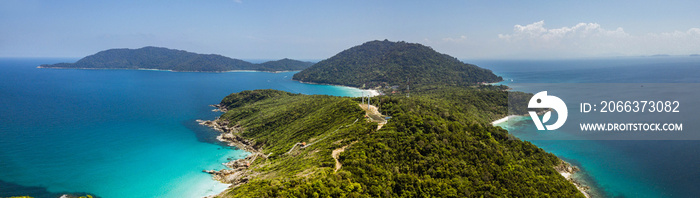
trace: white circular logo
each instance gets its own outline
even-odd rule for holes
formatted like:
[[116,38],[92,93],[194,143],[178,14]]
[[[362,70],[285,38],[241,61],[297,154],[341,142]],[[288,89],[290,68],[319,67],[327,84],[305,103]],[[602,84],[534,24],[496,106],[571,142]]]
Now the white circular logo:
[[550,108],[557,112],[558,120],[552,124],[548,125],[544,125],[551,117],[551,111],[546,112],[541,121],[535,111],[528,111],[530,115],[538,130],[555,130],[561,127],[565,122],[567,118],[568,114],[568,110],[565,103],[559,98],[555,96],[551,96],[547,95],[547,91],[541,91],[533,96],[530,100],[528,104],[528,108]]

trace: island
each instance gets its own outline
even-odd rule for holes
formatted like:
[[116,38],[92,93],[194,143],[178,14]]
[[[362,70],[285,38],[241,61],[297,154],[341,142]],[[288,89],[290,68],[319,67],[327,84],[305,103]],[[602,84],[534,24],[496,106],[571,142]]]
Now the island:
[[[227,168],[219,170],[202,170],[221,182],[232,183],[231,187],[216,197],[585,197],[584,193],[566,176],[577,170],[567,163],[529,142],[520,140],[501,128],[490,123],[511,113],[522,114],[526,107],[511,107],[526,103],[533,94],[507,91],[507,86],[493,86],[483,82],[494,82],[502,79],[488,70],[462,62],[421,45],[402,42],[372,41],[347,50],[294,75],[298,80],[358,87],[367,86],[379,86],[400,91],[372,97],[344,97],[296,94],[277,90],[252,90],[229,94],[216,106],[223,114],[215,120],[197,120],[200,124],[208,126],[220,132],[218,139],[251,153],[248,157],[226,163]],[[412,77],[410,96],[405,81],[405,77]],[[381,69],[366,71],[374,66]]]
[[437,52],[431,48],[417,43],[385,41],[371,41],[345,50],[332,57],[322,61],[294,75],[293,79],[298,81],[366,88],[374,88],[378,86],[388,87],[395,86],[403,86],[409,83],[414,84],[447,85],[468,85],[472,84],[498,82],[504,80],[491,71],[471,64],[466,64],[451,56]]
[[179,50],[150,46],[137,49],[109,49],[83,58],[74,63],[43,64],[38,68],[62,68],[85,69],[146,69],[163,70],[183,72],[222,72],[240,70],[265,71],[269,72],[302,70],[309,67],[314,63],[288,59],[284,59],[256,64],[241,60],[214,54],[200,54]]

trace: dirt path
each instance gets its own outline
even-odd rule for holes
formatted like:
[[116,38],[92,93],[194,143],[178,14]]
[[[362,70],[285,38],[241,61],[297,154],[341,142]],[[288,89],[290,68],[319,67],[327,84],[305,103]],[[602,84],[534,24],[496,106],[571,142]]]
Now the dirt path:
[[371,121],[376,122],[378,123],[378,127],[377,130],[381,129],[387,122],[388,121],[384,118],[387,116],[381,114],[376,106],[372,105],[362,104],[358,104],[364,111],[365,109],[366,114],[369,118]]
[[347,145],[340,148],[336,149],[332,151],[332,157],[335,161],[335,171],[333,172],[337,172],[342,166],[342,165],[338,160],[339,154],[345,150],[345,148],[349,146],[350,145]]

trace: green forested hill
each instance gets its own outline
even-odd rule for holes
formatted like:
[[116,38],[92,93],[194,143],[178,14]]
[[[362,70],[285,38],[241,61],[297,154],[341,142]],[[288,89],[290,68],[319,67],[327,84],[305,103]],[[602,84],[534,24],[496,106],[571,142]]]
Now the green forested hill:
[[307,68],[314,64],[315,63],[295,60],[285,58],[280,60],[274,61],[270,61],[259,64],[257,65],[259,66],[258,70],[267,71],[285,71],[302,70]]
[[64,63],[45,65],[41,65],[41,67],[48,68],[70,68],[93,69],[153,69],[179,71],[214,72],[218,72],[234,70],[284,71],[289,70],[301,70],[311,65],[311,63],[285,59],[277,61],[272,61],[260,64],[255,64],[241,60],[214,54],[198,54],[181,50],[177,50],[158,47],[144,47],[137,49],[112,49],[99,52],[81,59],[75,63]]
[[414,43],[385,41],[371,41],[345,50],[332,57],[322,61],[294,75],[293,79],[306,82],[343,85],[358,87],[371,87],[382,86],[405,85],[409,79],[411,84],[454,85],[468,85],[483,82],[497,82],[503,80],[489,70],[481,68],[475,65],[466,64],[451,56],[439,53],[429,47]]
[[[373,98],[382,113],[392,117],[384,127],[377,131],[377,123],[365,121],[363,110],[358,107],[359,98],[292,94],[274,90],[257,90],[231,94],[220,103],[230,109],[220,118],[242,129],[241,136],[254,141],[257,148],[261,148],[262,153],[270,154],[268,158],[259,157],[249,167],[255,177],[246,183],[228,190],[220,196],[227,197],[582,197],[581,193],[568,181],[552,168],[560,162],[558,158],[527,142],[516,139],[502,128],[491,126],[490,121],[507,113],[507,93],[499,89],[452,87],[432,87],[416,93],[409,98],[401,96],[381,96]],[[337,160],[343,165],[336,173],[332,151],[344,147]],[[306,142],[309,146],[288,152],[297,142]]]

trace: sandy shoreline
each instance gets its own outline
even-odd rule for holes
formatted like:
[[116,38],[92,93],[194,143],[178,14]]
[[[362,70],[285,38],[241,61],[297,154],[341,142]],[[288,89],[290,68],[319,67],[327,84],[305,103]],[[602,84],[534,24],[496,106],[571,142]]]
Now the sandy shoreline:
[[[367,94],[371,96],[369,97],[373,97],[376,96],[381,95],[381,92],[377,90],[371,89],[359,89],[362,90],[363,92],[363,94],[367,92],[370,92]],[[337,85],[336,85],[334,86],[339,86]],[[350,88],[352,88],[351,86]],[[356,88],[358,89],[360,88]]]
[[503,118],[496,120],[492,122],[492,125],[495,125],[506,122],[510,119],[515,117],[519,117],[516,115],[511,115],[507,116]]
[[[370,96],[370,97],[379,96],[377,95],[382,95],[381,92],[381,91],[373,89],[363,89],[355,87],[348,86],[342,85],[332,84],[320,83],[308,82],[297,80],[293,80],[296,81],[306,84],[325,85],[337,86],[342,87],[356,89],[362,91],[362,92],[365,97],[368,91]],[[357,96],[355,97],[359,97],[361,96]]]

